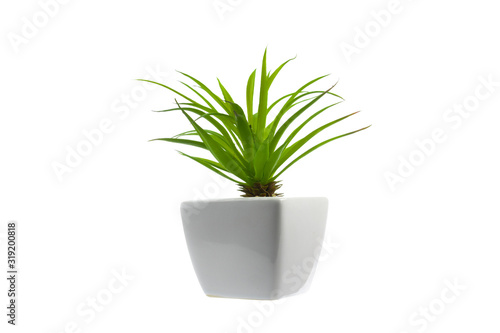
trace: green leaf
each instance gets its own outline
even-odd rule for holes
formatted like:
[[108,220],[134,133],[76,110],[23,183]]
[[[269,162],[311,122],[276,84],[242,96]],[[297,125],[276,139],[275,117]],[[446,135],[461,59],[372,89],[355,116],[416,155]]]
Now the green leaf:
[[263,181],[264,172],[265,168],[266,161],[268,160],[269,156],[269,144],[268,140],[266,140],[262,143],[261,143],[255,155],[254,163],[255,173],[255,177],[256,181],[260,182]]
[[255,82],[256,70],[254,70],[250,76],[247,83],[246,96],[247,108],[248,122],[251,126],[253,124],[252,120],[253,112],[253,108],[254,90]]
[[[284,115],[291,107],[296,98],[297,95],[310,85],[329,75],[324,75],[319,77],[312,80],[305,84],[292,94],[291,94],[289,98],[277,115],[274,120],[274,123],[270,131],[269,135],[271,139],[274,135],[276,131],[278,125],[281,119]],[[271,148],[274,150],[276,146],[275,146]]]
[[[298,97],[291,107],[293,107],[297,105],[314,99],[316,97],[311,97],[304,99],[302,98],[310,94],[317,93],[321,94],[325,92],[324,91],[321,91],[317,92],[307,92]],[[329,91],[325,93],[339,98],[343,101],[344,99],[338,95],[330,92]]]
[[[310,99],[302,100],[300,100],[304,97],[311,94],[320,94],[324,92],[325,91],[308,91],[298,96],[294,97],[294,103],[290,106],[292,107],[297,104],[306,101]],[[286,98],[291,96],[295,94],[296,93],[291,93],[286,95],[285,95],[280,98],[271,104],[269,108],[268,109],[268,115],[269,113],[273,107]],[[343,99],[342,97],[336,94],[329,92],[327,92],[327,94]],[[313,99],[314,97],[310,98]]]
[[316,145],[305,152],[291,162],[276,175],[273,177],[273,181],[274,180],[278,177],[286,170],[299,160],[313,151],[322,146],[330,142],[343,137],[356,133],[365,129],[369,128],[371,125],[366,127],[338,136],[332,138],[324,141]]
[[[206,103],[209,108],[215,112],[217,112],[217,109],[209,102],[207,98],[200,93],[195,89],[189,85],[181,81],[181,85],[182,84],[188,88],[192,91],[198,96]],[[200,104],[199,106],[201,106]]]
[[243,155],[247,161],[252,161],[254,157],[254,153],[255,145],[253,133],[245,117],[244,111],[242,110],[240,106],[232,102],[227,101],[230,104],[236,118],[236,126],[238,130],[239,134],[239,138],[241,139],[243,146]]
[[[207,120],[224,136],[225,140],[230,147],[230,152],[241,161],[243,161],[243,158],[236,147],[234,142],[239,144],[234,136],[231,131],[225,129],[230,126],[226,123],[224,123],[225,127],[212,117],[207,115],[207,116],[203,117]],[[188,111],[196,114],[202,116],[207,113],[205,111],[194,108],[189,108],[181,107],[180,104],[188,104],[186,103],[178,103],[179,107],[174,110]],[[224,118],[222,121],[225,122]],[[233,126],[234,128],[234,123]]]
[[[228,131],[230,133],[234,132],[236,131],[235,122],[233,118],[228,115],[214,111],[211,109],[200,105],[200,106],[195,107],[195,109],[204,111],[204,114],[219,114],[225,116],[225,117],[218,116],[217,118],[219,119]],[[181,105],[186,105],[191,106],[194,104],[190,103],[178,103]],[[192,110],[189,108],[182,108],[186,111]],[[176,110],[181,110],[178,108],[176,108]]]
[[268,95],[267,78],[266,65],[266,61],[267,47],[263,57],[262,63],[261,78],[259,99],[258,112],[259,117],[258,118],[258,122],[256,128],[256,132],[259,143],[263,141],[263,136],[266,124],[267,108]]
[[198,136],[198,132],[197,134],[196,130],[188,130],[190,131],[186,131],[178,134],[172,137],[174,138],[178,138],[182,136],[191,136],[193,135]]
[[[232,149],[227,143],[225,139],[221,134],[214,131],[208,130],[204,130],[208,133],[211,134],[213,139],[218,143],[227,151],[231,153],[232,153]],[[199,136],[195,129],[190,131],[187,131],[176,135],[172,138],[178,138],[182,136]],[[235,158],[239,158],[236,155]],[[240,159],[242,159],[241,157],[240,155]]]
[[185,156],[197,162],[214,172],[225,178],[238,184],[243,184],[243,183],[232,178],[224,173],[219,170],[221,169],[227,171],[222,166],[218,165],[218,163],[217,162],[202,158],[198,157],[191,156],[182,152],[178,151],[181,155]]
[[211,113],[206,113],[198,117],[195,121],[199,120],[200,118],[204,118],[210,116],[214,116],[218,118],[223,119],[223,118],[232,122],[234,122],[234,119],[228,115],[219,113],[220,112],[209,112]]
[[272,139],[270,147],[272,151],[273,150],[274,150],[283,134],[292,122],[297,118],[306,110],[314,104],[325,95],[328,91],[332,89],[335,85],[332,86],[332,87],[315,98],[303,107],[296,112],[288,119],[285,122],[279,129],[276,133]]
[[161,86],[171,91],[180,96],[193,103],[198,103],[185,95],[170,87],[160,83],[154,81],[143,79],[137,79],[138,81],[142,81],[147,82]]
[[274,124],[274,120],[270,122],[268,126],[267,125],[264,133],[264,137],[268,138],[270,133],[272,129]]
[[279,162],[285,148],[285,146],[281,146],[278,150],[274,151],[267,160],[265,164],[264,169],[263,178],[266,179],[270,179],[271,177],[279,166],[278,167],[278,162]]
[[220,88],[222,93],[223,93],[224,99],[228,101],[233,102],[233,100],[231,96],[226,89],[222,84],[219,79],[217,79]]
[[284,145],[287,146],[304,126],[317,116],[326,110],[332,107],[341,103],[343,102],[341,100],[340,102],[334,103],[327,106],[321,109],[312,115],[299,126],[289,135],[285,141]]
[[[289,158],[305,144],[309,141],[315,136],[325,129],[351,116],[359,112],[358,111],[345,116],[328,123],[318,128],[310,133],[300,140],[295,143],[291,146],[285,149],[284,153],[281,157],[279,163],[274,167],[278,168]],[[281,147],[286,147],[291,140],[287,140]]]
[[244,172],[245,167],[236,159],[218,145],[216,141],[202,128],[184,111],[182,111],[183,113],[198,133],[200,137],[214,157],[218,160],[220,164],[237,177],[246,181],[248,179],[245,170]]
[[181,74],[189,78],[199,85],[201,89],[202,89],[215,101],[230,115],[230,111],[224,103],[222,99],[214,93],[205,85],[202,82],[187,74],[182,72],[178,72]]
[[289,59],[282,64],[271,74],[269,78],[268,85],[270,87],[274,80],[281,70],[287,63],[296,58],[296,56],[294,57]]
[[207,149],[206,145],[202,142],[191,140],[184,139],[168,138],[160,138],[156,139],[153,139],[149,141],[164,141],[182,144],[194,146],[200,148]]

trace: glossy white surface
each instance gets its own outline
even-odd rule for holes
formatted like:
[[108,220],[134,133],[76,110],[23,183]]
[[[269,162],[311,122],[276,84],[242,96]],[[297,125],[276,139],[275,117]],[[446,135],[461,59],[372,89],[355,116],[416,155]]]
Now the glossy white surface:
[[186,239],[192,262],[199,281],[205,293],[209,296],[256,299],[276,299],[305,291],[309,285],[314,274],[324,235],[328,206],[328,199],[320,197],[311,198],[244,198],[201,201],[190,201],[182,203],[181,212]]

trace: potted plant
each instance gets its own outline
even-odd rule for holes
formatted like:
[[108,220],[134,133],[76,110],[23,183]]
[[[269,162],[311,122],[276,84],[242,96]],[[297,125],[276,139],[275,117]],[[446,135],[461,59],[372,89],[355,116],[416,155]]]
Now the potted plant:
[[[276,192],[281,186],[279,178],[285,171],[305,156],[325,144],[360,131],[366,127],[325,140],[301,151],[317,134],[337,123],[357,113],[355,112],[329,122],[294,141],[296,137],[311,120],[342,101],[341,97],[331,91],[335,85],[325,91],[309,90],[311,85],[327,76],[318,77],[304,84],[296,90],[270,103],[268,99],[269,90],[280,71],[293,58],[286,61],[273,71],[268,71],[266,65],[266,50],[263,57],[258,91],[255,95],[257,69],[252,72],[247,82],[246,95],[246,112],[234,99],[218,79],[221,96],[215,93],[199,80],[185,73],[180,73],[198,86],[193,87],[181,81],[191,94],[184,94],[164,84],[148,80],[141,80],[159,85],[171,91],[183,99],[173,107],[159,112],[181,111],[193,129],[169,138],[153,139],[197,147],[210,153],[213,158],[206,158],[180,153],[225,178],[237,184],[244,198],[207,200],[203,202],[190,201],[181,203],[181,212],[186,240],[195,272],[204,291],[209,296],[254,299],[277,299],[304,291],[311,281],[316,265],[318,246],[322,242],[326,223],[328,200],[322,197],[287,198]],[[321,99],[326,96],[334,97],[336,101],[318,110],[300,123],[298,118],[313,107]],[[297,267],[302,268],[300,275],[297,271]],[[204,121],[210,128],[201,125]],[[287,129],[291,132],[285,136]]]

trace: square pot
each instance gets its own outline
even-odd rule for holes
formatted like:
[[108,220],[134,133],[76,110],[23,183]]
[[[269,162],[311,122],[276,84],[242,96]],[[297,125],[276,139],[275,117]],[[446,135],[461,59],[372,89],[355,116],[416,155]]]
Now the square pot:
[[256,299],[276,299],[305,291],[311,282],[317,263],[325,230],[328,206],[328,199],[321,197],[309,198],[240,198],[182,202],[181,212],[186,240],[192,263],[200,284],[206,295],[218,297]]

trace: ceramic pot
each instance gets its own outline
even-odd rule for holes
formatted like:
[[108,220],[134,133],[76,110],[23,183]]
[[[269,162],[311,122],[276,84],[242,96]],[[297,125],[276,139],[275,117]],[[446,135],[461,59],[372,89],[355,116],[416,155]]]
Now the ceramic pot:
[[186,240],[192,263],[202,289],[207,296],[234,298],[273,300],[303,292],[308,289],[315,271],[324,235],[328,206],[328,199],[321,197],[288,198],[240,198],[182,202],[181,212]]

